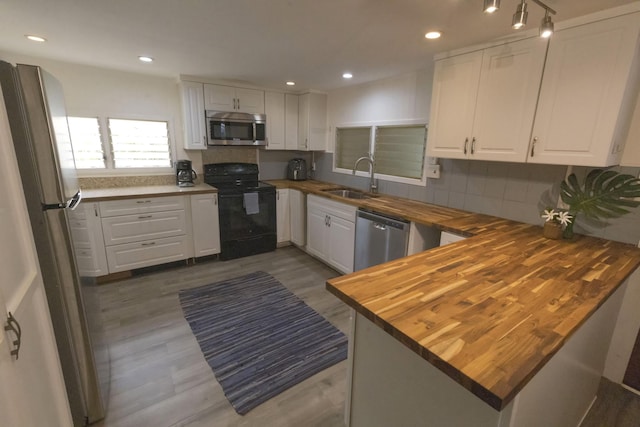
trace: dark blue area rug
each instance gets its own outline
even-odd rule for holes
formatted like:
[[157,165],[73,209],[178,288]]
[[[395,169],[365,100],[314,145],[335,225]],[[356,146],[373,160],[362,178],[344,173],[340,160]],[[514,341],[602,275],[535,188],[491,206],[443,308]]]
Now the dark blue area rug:
[[179,292],[179,297],[183,312],[200,346],[205,358],[211,367],[226,396],[236,411],[242,415],[290,387],[346,358],[347,354],[347,337],[270,275],[263,272],[256,272],[245,276]]

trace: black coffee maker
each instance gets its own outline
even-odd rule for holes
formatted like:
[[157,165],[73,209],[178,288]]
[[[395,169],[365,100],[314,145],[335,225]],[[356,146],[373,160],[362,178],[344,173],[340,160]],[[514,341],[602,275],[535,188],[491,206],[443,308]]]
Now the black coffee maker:
[[190,187],[194,185],[194,181],[197,177],[196,172],[192,168],[192,162],[189,160],[179,160],[175,162],[176,178],[176,184],[180,187]]

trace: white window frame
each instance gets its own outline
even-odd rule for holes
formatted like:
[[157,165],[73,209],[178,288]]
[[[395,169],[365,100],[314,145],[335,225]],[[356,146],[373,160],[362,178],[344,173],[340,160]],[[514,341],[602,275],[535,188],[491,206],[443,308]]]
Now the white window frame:
[[[375,135],[377,127],[394,126],[413,126],[418,125],[425,126],[428,133],[428,124],[424,120],[416,119],[410,119],[408,120],[377,121],[355,122],[343,123],[334,125],[333,139],[334,151],[332,171],[338,173],[352,175],[354,170],[336,167],[337,159],[337,149],[336,145],[337,139],[337,128],[362,127],[371,127],[369,151],[373,153],[375,159]],[[427,180],[428,157],[426,155],[426,139],[425,141],[423,155],[423,163],[422,178],[418,179],[375,173],[375,178],[387,181],[395,182],[413,185],[426,186]],[[356,171],[356,176],[369,178],[370,174],[369,172]]]
[[[105,158],[106,167],[103,169],[76,169],[76,173],[78,177],[96,177],[119,176],[152,176],[174,174],[174,164],[177,158],[176,140],[176,136],[172,120],[166,117],[150,115],[114,114],[91,114],[85,113],[75,114],[67,113],[72,117],[97,117],[100,129],[103,151]],[[113,153],[112,153],[108,123],[109,119],[152,121],[166,122],[168,130],[168,141],[172,165],[168,167],[142,168],[114,168]]]

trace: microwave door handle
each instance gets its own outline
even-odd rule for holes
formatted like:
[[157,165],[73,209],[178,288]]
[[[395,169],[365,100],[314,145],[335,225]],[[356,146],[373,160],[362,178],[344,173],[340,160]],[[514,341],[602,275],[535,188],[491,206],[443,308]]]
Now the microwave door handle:
[[255,122],[253,122],[252,125],[253,131],[253,135],[252,140],[255,142],[257,139],[257,126]]

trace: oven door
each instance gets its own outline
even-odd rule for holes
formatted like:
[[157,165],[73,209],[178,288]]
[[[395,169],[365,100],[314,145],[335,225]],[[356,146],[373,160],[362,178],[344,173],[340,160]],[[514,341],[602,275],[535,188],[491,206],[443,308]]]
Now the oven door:
[[219,194],[219,210],[220,232],[221,241],[231,241],[247,239],[251,239],[257,236],[271,234],[275,235],[276,231],[276,209],[275,192],[270,191],[266,192],[258,192],[258,212],[253,214],[248,214],[245,205],[245,198],[242,192],[230,194]]

